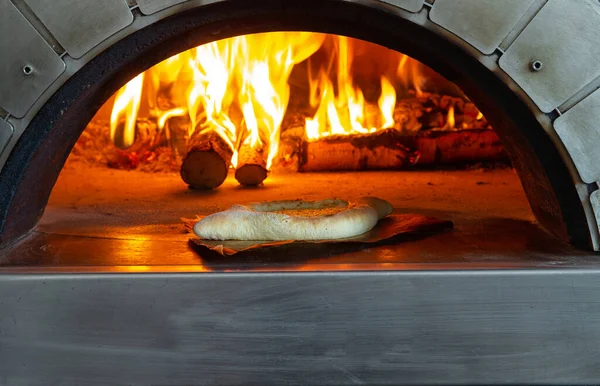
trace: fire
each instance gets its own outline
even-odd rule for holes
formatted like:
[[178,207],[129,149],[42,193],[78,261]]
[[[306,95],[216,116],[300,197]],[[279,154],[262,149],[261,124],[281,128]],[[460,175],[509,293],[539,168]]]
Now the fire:
[[[243,146],[249,146],[266,154],[268,168],[278,150],[280,127],[289,102],[290,90],[287,82],[294,65],[304,60],[319,49],[325,35],[299,32],[285,33],[247,35],[209,43],[167,59],[146,72],[150,78],[148,95],[151,112],[157,117],[158,131],[164,130],[168,118],[188,114],[190,119],[188,138],[214,132],[224,139],[234,152],[232,164],[236,165],[238,150]],[[139,108],[144,78],[143,74],[128,83],[118,92],[113,111],[114,118],[111,122],[111,138],[129,147],[135,139],[135,121]],[[123,141],[115,136],[121,126],[119,119],[122,115],[128,119],[123,131]],[[161,99],[168,99],[167,108],[161,107]]]
[[454,130],[455,128],[455,117],[454,106],[450,105],[448,108],[448,110],[445,129],[448,130]]
[[[311,103],[318,109],[312,118],[307,118],[305,124],[306,135],[309,140],[315,140],[325,136],[339,135],[366,134],[393,127],[395,122],[393,116],[396,98],[396,90],[386,76],[381,76],[381,93],[376,107],[367,103],[362,90],[354,84],[352,72],[352,61],[354,56],[349,38],[336,35],[335,49],[337,82],[337,96],[330,75],[325,67],[320,70],[316,79],[310,79]],[[367,112],[377,110],[374,115]]]
[[382,127],[387,128],[393,127],[395,123],[393,115],[396,102],[396,93],[394,87],[389,80],[389,79],[383,76],[381,79],[381,95],[378,101],[378,105],[382,115],[383,121]]
[[245,124],[246,133],[242,133],[242,146],[247,145],[254,149],[265,148],[267,155],[267,167],[269,169],[278,150],[280,130],[290,97],[290,89],[288,81],[294,65],[304,60],[320,47],[324,35],[305,33],[280,33],[273,35],[252,35],[235,38],[239,48],[235,63],[237,79],[235,83],[241,86],[238,98]]
[[130,81],[117,92],[110,120],[110,138],[119,148],[128,148],[134,143],[135,137],[135,130],[137,115],[140,107],[142,86],[144,79],[144,73],[141,73]]
[[427,77],[422,74],[423,67],[419,62],[412,60],[409,56],[400,54],[401,56],[396,69],[396,76],[404,91],[414,89],[416,96],[422,96],[423,94],[424,83]]
[[[309,116],[305,121],[305,137],[310,141],[333,135],[363,135],[395,127],[396,123],[394,114],[398,93],[405,95],[412,89],[417,96],[421,95],[425,77],[420,63],[404,55],[390,51],[394,55],[381,62],[386,69],[365,84],[357,79],[356,60],[361,42],[347,37],[305,32],[275,32],[234,37],[202,45],[169,58],[134,78],[117,92],[110,121],[110,136],[116,146],[123,148],[131,146],[136,138],[136,121],[138,113],[142,111],[156,122],[156,133],[170,141],[173,136],[167,123],[172,118],[179,117],[178,122],[189,122],[183,131],[189,144],[210,133],[218,134],[233,151],[232,164],[236,168],[240,148],[250,148],[263,155],[268,169],[278,152],[282,123],[287,112],[291,92],[290,79],[296,66],[303,62],[307,63],[305,95]],[[454,111],[449,109],[445,129],[454,129]],[[313,59],[320,55],[324,60]]]
[[193,71],[193,80],[186,100],[191,120],[191,135],[197,132],[201,135],[212,131],[220,135],[233,150],[232,165],[236,166],[239,149],[243,146],[248,146],[266,154],[266,163],[269,168],[278,150],[280,127],[289,102],[290,90],[287,81],[295,64],[304,60],[320,47],[324,36],[319,34],[296,32],[287,33],[246,35],[211,43],[195,48],[193,58],[189,63]]
[[231,40],[222,40],[203,45],[194,49],[189,64],[193,74],[192,81],[187,94],[187,105],[191,121],[189,136],[196,132],[200,135],[213,131],[223,138],[230,147],[234,150],[237,136],[237,130],[228,113],[232,103],[234,95],[228,92],[228,87],[232,81],[232,74],[231,69],[233,57],[231,53],[233,45]]

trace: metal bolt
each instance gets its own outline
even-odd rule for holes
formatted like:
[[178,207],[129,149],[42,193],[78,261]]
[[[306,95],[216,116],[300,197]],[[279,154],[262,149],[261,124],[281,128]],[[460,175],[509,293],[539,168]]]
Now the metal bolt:
[[23,72],[25,76],[31,76],[33,73],[33,68],[32,66],[27,64],[22,69]]
[[530,62],[530,70],[536,72],[540,71],[542,69],[543,65],[542,61],[536,60],[535,59]]

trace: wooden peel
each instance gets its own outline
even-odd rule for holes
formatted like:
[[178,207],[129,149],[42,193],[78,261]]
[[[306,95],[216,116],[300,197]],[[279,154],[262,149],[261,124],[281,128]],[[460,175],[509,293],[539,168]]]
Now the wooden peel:
[[243,146],[240,150],[238,160],[238,165],[236,169],[235,176],[236,179],[240,184],[248,186],[256,186],[262,183],[266,179],[268,172],[266,166],[266,161],[263,152],[259,151],[248,146]]
[[227,175],[233,153],[231,149],[223,139],[217,134],[212,132],[194,138],[191,142],[187,153],[183,160],[180,170],[180,174],[182,178],[191,188],[202,189],[213,189],[221,185],[224,181]]

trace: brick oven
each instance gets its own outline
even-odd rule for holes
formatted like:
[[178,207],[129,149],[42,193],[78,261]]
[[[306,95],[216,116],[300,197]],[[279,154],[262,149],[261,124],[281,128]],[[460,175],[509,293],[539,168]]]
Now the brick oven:
[[[0,283],[0,379],[7,384],[261,384],[598,383],[597,348],[589,342],[600,335],[595,297],[599,290],[600,148],[600,2],[593,0],[257,0],[77,0],[0,0]],[[301,198],[351,197],[371,194],[390,200],[396,213],[416,213],[454,222],[454,229],[436,233],[420,233],[373,246],[322,245],[300,248],[292,246],[222,257],[194,247],[181,220],[253,201]]]

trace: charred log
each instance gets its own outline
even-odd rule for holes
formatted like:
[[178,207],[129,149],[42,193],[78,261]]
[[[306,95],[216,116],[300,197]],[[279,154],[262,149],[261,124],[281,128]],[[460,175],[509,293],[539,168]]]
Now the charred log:
[[416,165],[457,164],[484,162],[489,162],[508,161],[508,157],[496,133],[492,130],[483,129],[481,130],[445,131],[432,131],[419,133],[414,139],[414,143],[413,148],[418,152],[419,156]]
[[213,132],[205,135],[199,136],[191,141],[189,149],[183,160],[180,170],[180,174],[182,178],[191,188],[202,189],[213,189],[221,185],[225,179],[227,175],[233,153],[231,149],[219,135]]
[[266,166],[266,161],[263,152],[252,148],[248,146],[243,146],[240,150],[238,160],[238,165],[236,169],[235,176],[236,179],[240,184],[248,186],[256,186],[262,183],[266,179],[268,172]]
[[401,137],[393,130],[386,130],[375,134],[360,136],[337,136],[304,143],[299,170],[304,172],[321,171],[353,171],[387,169],[401,169],[410,165],[414,156],[413,152],[400,142]]
[[413,165],[459,164],[490,161],[507,161],[508,158],[495,132],[491,130],[484,129],[480,130],[448,131],[433,131],[421,132],[414,136],[403,135],[394,130],[385,130],[375,134],[349,137],[337,136],[304,143],[300,164],[300,171],[305,172],[328,171],[352,171],[386,169],[405,169]]

